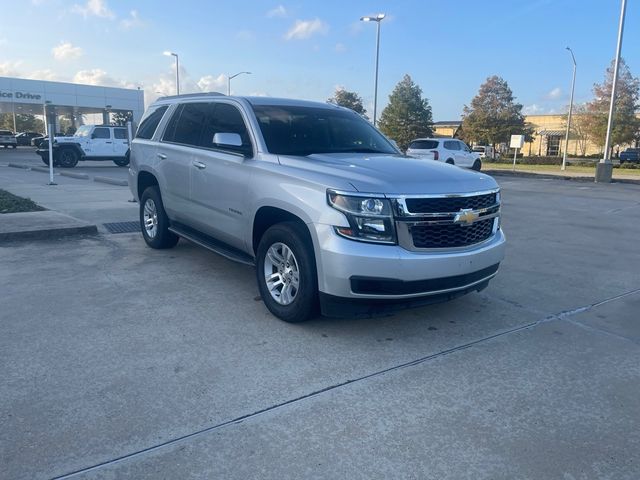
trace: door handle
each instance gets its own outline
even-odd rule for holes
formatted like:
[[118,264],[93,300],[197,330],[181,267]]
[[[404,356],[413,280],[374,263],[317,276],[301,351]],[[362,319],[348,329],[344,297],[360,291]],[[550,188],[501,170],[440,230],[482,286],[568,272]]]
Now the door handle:
[[193,161],[192,165],[201,170],[205,169],[207,165],[199,161]]
[[111,141],[107,141],[104,143],[110,144],[113,142]]
[[162,160],[166,159],[167,157],[166,155],[161,153],[157,153],[157,157]]

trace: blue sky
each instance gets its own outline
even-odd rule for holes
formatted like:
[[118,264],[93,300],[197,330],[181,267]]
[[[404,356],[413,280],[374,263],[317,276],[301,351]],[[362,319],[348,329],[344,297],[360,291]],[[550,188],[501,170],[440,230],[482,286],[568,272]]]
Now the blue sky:
[[[577,60],[576,103],[590,100],[592,84],[603,80],[605,68],[614,56],[620,5],[619,0],[460,0],[456,2],[416,1],[285,1],[253,0],[217,1],[25,0],[18,9],[14,0],[0,0],[1,11],[13,11],[0,19],[0,76],[13,76],[113,86],[143,87],[147,103],[160,93],[175,93],[173,58],[161,55],[166,49],[180,54],[182,92],[205,90],[226,91],[226,75],[249,70],[252,74],[234,78],[231,91],[240,95],[269,95],[325,101],[339,85],[359,93],[372,112],[376,24],[360,22],[359,17],[383,12],[387,15],[381,26],[379,93],[379,113],[387,103],[389,93],[406,72],[410,74],[433,106],[434,120],[456,120],[487,77],[496,73],[506,79],[520,104],[530,113],[562,112],[568,102],[571,77],[571,58],[564,46],[572,46]],[[640,2],[628,1],[623,54],[633,74],[640,77]]]

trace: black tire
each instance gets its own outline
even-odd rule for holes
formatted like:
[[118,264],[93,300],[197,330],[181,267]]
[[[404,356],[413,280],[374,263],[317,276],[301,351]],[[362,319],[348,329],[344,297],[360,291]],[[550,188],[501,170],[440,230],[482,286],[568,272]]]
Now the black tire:
[[17,148],[17,145],[12,145],[12,148],[15,149]]
[[[151,186],[144,190],[140,200],[139,216],[143,238],[148,246],[155,249],[165,249],[174,247],[179,242],[179,236],[168,230],[170,223],[164,208],[158,186]],[[154,229],[150,225],[148,229],[144,221],[152,221]],[[145,208],[149,209],[145,214]]]
[[[257,250],[256,274],[259,291],[266,306],[273,315],[284,321],[291,323],[298,323],[307,320],[316,314],[318,302],[317,273],[312,243],[305,226],[294,222],[283,222],[270,227],[261,238]],[[294,269],[294,263],[297,270],[298,288],[294,287],[295,280],[289,277],[289,292],[295,290],[289,303],[285,303],[288,299],[282,298],[283,290],[287,287],[284,283],[278,282],[284,287],[279,290],[273,288],[274,296],[267,285],[266,275],[273,275],[289,275]],[[274,264],[273,256],[267,257],[268,252],[273,249],[277,252],[283,252],[279,247],[283,245],[288,248],[294,256],[287,259],[285,255],[280,256],[284,261],[279,270]],[[279,296],[280,300],[275,299],[274,295]]]
[[[48,156],[41,156],[41,158],[44,164],[48,167],[49,165],[49,161]],[[54,156],[53,165],[55,167],[59,166],[58,165],[56,158]]]
[[79,160],[79,156],[77,152],[73,149],[69,148],[61,148],[57,153],[56,158],[56,162],[60,167],[65,168],[72,168],[76,166]]
[[447,159],[445,163],[452,165],[456,165],[454,163],[454,160],[452,159]]
[[129,159],[130,158],[126,157],[122,159],[113,159],[113,162],[119,167],[125,167],[129,165]]
[[472,165],[472,170],[479,171],[480,171],[482,166],[482,162],[478,159],[477,158],[474,162],[473,167]]

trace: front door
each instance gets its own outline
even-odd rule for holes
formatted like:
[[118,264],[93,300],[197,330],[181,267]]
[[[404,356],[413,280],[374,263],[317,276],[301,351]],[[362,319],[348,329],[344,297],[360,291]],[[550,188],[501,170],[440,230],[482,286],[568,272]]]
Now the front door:
[[91,135],[91,141],[87,142],[87,146],[85,149],[87,156],[96,157],[108,157],[112,156],[114,151],[113,142],[110,129],[105,127],[96,127]]

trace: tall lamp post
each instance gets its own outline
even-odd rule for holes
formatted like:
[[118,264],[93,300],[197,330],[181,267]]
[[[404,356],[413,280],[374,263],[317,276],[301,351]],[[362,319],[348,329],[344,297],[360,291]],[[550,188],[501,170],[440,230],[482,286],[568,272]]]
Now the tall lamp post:
[[571,48],[567,46],[566,48],[570,53],[572,58],[573,64],[573,72],[571,92],[570,99],[570,105],[569,109],[567,127],[566,131],[564,152],[563,156],[563,160],[561,170],[566,170],[566,162],[570,130],[572,117],[572,112],[574,93],[576,73],[576,64],[575,57]]
[[379,53],[380,27],[381,22],[385,17],[385,13],[381,13],[374,16],[367,16],[361,17],[360,21],[369,22],[373,21],[377,23],[376,48],[375,78],[374,87],[374,102],[373,123],[376,127],[377,117],[377,101],[378,79]]
[[227,75],[228,79],[228,96],[232,95],[231,94],[231,80],[236,77],[242,74],[250,74],[252,73],[247,71],[243,71],[232,75]]
[[178,54],[174,53],[170,51],[164,51],[163,54],[167,56],[174,56],[175,58],[176,74],[176,94],[178,95],[180,94],[179,83],[179,61]]
[[619,24],[617,45],[613,77],[612,89],[609,113],[606,135],[604,157],[596,166],[595,182],[611,182],[612,176],[612,171],[613,167],[610,158],[610,141],[615,103],[619,65],[623,35],[626,6],[626,0],[622,0]]

